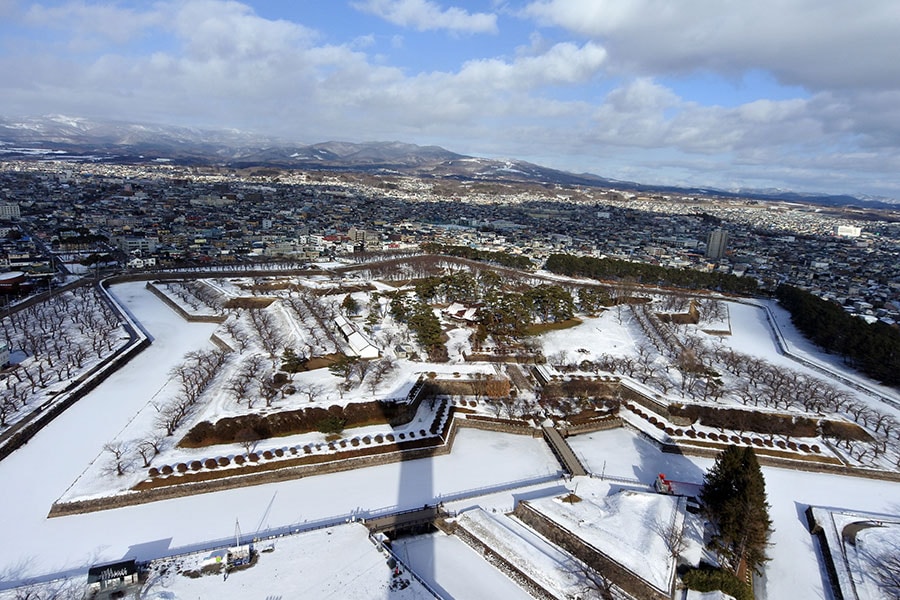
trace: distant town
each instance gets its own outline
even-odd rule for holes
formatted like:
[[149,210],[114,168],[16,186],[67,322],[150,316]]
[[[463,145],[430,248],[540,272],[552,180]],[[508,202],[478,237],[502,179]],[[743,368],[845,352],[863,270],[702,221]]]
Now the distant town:
[[20,291],[49,288],[62,282],[61,274],[248,264],[266,261],[298,262],[369,256],[376,253],[416,253],[423,243],[454,244],[482,251],[522,255],[538,270],[552,253],[615,258],[661,266],[731,274],[756,280],[762,292],[785,282],[835,302],[864,319],[896,324],[900,318],[900,217],[888,210],[825,207],[785,202],[639,193],[581,186],[436,179],[381,173],[299,171],[261,167],[243,169],[179,166],[159,160],[154,164],[123,164],[59,161],[8,161],[0,169],[0,269],[8,273],[0,279],[4,301],[12,301]]

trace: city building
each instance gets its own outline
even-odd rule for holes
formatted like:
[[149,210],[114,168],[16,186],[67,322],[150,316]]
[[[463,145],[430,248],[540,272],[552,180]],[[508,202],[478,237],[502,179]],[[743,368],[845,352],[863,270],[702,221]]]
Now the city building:
[[20,218],[20,206],[16,203],[0,203],[0,220],[12,220]]
[[853,238],[857,238],[861,236],[862,230],[860,227],[855,226],[843,225],[839,225],[834,228],[834,232],[836,236],[842,237]]
[[725,255],[728,239],[728,233],[720,228],[718,228],[709,233],[707,242],[706,257],[713,259],[720,259]]

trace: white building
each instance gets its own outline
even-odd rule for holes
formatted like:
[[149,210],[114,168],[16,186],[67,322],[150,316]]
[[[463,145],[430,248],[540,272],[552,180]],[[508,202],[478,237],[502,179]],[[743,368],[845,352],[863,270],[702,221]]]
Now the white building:
[[372,359],[377,358],[381,355],[378,349],[342,315],[338,315],[335,320],[336,325],[347,343],[349,348],[346,354],[351,356],[355,356],[365,359]]
[[3,202],[5,203],[0,203],[0,219],[8,220],[17,219],[20,217],[20,209],[18,203],[7,203]]
[[862,230],[860,227],[845,225],[839,225],[834,228],[834,232],[836,236],[850,238],[857,238],[861,236]]

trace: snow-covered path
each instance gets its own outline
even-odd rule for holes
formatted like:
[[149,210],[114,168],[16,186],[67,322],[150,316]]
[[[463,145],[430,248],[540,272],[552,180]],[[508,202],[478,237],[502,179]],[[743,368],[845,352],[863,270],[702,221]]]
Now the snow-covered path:
[[35,577],[44,578],[52,574],[83,573],[90,564],[126,558],[149,559],[182,548],[233,535],[236,518],[246,533],[379,508],[420,506],[438,496],[557,472],[557,463],[541,440],[472,430],[461,430],[451,455],[275,484],[226,491],[77,516],[47,519],[50,506],[100,453],[104,443],[114,438],[131,417],[164,386],[169,370],[190,350],[212,347],[208,339],[215,325],[186,323],[161,302],[143,290],[142,284],[127,284],[113,289],[154,338],[153,345],[53,422],[31,442],[0,463],[0,527],[5,543],[0,546],[0,589]]

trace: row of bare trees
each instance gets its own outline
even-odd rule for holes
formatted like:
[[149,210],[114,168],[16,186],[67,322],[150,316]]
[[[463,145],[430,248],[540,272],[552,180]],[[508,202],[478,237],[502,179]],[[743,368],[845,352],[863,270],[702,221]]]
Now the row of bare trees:
[[156,411],[153,430],[140,439],[127,441],[115,440],[104,445],[103,449],[107,457],[105,472],[121,476],[129,472],[138,464],[145,468],[149,467],[153,459],[172,443],[172,437],[177,429],[195,412],[203,395],[210,387],[227,360],[228,354],[220,349],[188,352],[185,356],[184,360],[170,371],[171,380],[177,388],[176,394],[169,401],[151,404]]
[[202,307],[206,307],[219,312],[223,309],[225,300],[222,294],[202,280],[187,280],[185,281],[168,281],[164,284],[166,292],[174,296],[189,306],[192,310],[197,311]]
[[6,426],[15,414],[21,413],[35,398],[43,397],[43,391],[55,384],[64,382],[76,377],[95,360],[100,360],[113,353],[122,340],[122,324],[119,315],[101,295],[101,291],[92,286],[82,286],[49,297],[44,301],[9,314],[0,321],[4,340],[11,351],[21,350],[27,357],[0,382],[0,427]]

